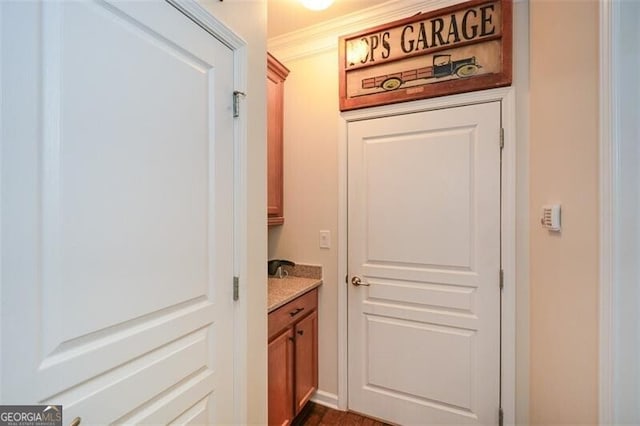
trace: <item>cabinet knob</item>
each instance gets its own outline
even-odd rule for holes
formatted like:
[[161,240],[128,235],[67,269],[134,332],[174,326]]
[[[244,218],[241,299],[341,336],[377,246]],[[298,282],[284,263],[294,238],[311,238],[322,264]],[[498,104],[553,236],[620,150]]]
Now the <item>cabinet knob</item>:
[[295,316],[304,310],[304,308],[298,308],[290,312],[290,316],[293,317]]
[[304,336],[304,330],[299,330],[298,329],[297,334],[302,336],[303,334]]
[[81,417],[75,417],[70,424],[70,426],[79,426],[81,423]]

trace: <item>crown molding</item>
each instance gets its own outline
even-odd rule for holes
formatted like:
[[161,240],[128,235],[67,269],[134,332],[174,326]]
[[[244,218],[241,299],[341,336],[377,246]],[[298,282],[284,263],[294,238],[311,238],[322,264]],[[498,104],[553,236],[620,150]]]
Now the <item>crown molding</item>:
[[338,51],[338,37],[411,16],[421,12],[426,12],[459,3],[460,0],[393,0],[365,9],[295,31],[268,39],[268,50],[281,61],[291,61],[333,50]]

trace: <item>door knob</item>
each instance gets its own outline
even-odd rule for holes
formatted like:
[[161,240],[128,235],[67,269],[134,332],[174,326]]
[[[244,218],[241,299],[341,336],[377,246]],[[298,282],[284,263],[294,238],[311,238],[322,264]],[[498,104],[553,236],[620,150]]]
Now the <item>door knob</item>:
[[368,286],[370,285],[362,282],[362,281],[359,277],[355,276],[353,276],[351,281],[352,285],[357,286]]

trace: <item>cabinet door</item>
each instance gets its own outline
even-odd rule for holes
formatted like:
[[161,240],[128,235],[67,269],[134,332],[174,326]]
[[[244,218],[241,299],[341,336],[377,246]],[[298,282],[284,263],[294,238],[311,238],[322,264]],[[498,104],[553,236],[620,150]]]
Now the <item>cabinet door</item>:
[[295,325],[295,328],[295,389],[295,404],[296,415],[300,412],[306,403],[311,397],[317,388],[318,382],[318,362],[317,337],[318,333],[317,320],[317,311],[315,311]]
[[284,223],[283,192],[283,125],[284,81],[290,71],[274,57],[268,53],[267,70],[267,119],[268,173],[268,189],[267,199],[268,225],[280,225]]
[[267,117],[268,121],[268,141],[267,145],[268,155],[268,206],[268,214],[270,218],[270,224],[278,224],[278,218],[282,219],[283,215],[283,153],[282,149],[283,145],[283,134],[282,132],[283,120],[282,112],[283,108],[283,80],[273,73],[268,73],[267,83],[268,99]]
[[282,334],[273,340],[268,346],[268,415],[269,425],[289,425],[293,418],[293,357],[294,353],[293,336],[293,329],[290,328]]

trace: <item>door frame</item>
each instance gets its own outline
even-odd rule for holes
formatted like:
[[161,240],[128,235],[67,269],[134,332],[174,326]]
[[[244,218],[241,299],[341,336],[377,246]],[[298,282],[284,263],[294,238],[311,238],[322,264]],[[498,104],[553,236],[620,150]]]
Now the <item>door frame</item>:
[[617,184],[614,180],[616,168],[617,145],[614,132],[613,122],[614,90],[618,82],[611,79],[618,64],[613,62],[613,49],[617,33],[615,32],[613,2],[599,2],[599,45],[600,51],[599,60],[600,82],[599,93],[600,97],[599,114],[600,127],[599,144],[599,208],[600,217],[599,230],[600,245],[599,260],[599,365],[598,380],[599,406],[599,424],[610,424],[613,419],[613,321],[613,234],[615,227],[613,210],[615,201],[619,196]]
[[[249,272],[247,231],[248,181],[247,110],[245,102],[239,102],[239,116],[234,118],[233,128],[234,158],[234,219],[233,230],[234,260],[233,271],[234,277],[247,277]],[[234,61],[234,90],[246,94],[248,64],[247,43],[221,21],[215,17],[195,0],[165,0],[207,32],[232,50]],[[242,297],[234,303],[234,341],[233,350],[235,362],[233,368],[233,412],[235,424],[246,424],[248,416],[248,402],[247,398],[249,386],[247,374],[248,367],[247,350],[248,344],[245,331],[247,327],[248,317],[247,297]],[[241,294],[247,294],[247,286],[245,280],[239,279],[239,290]]]
[[499,101],[501,105],[501,119],[504,130],[504,148],[502,152],[501,195],[501,261],[504,272],[504,288],[502,293],[501,338],[501,404],[504,414],[505,424],[515,424],[516,395],[516,204],[516,96],[514,87],[507,87],[385,106],[345,112],[339,115],[338,162],[339,181],[338,246],[338,384],[337,407],[344,410],[348,409],[348,360],[347,311],[348,307],[347,284],[342,285],[342,278],[348,275],[347,254],[347,208],[348,204],[347,177],[348,166],[347,151],[348,124],[355,121],[483,103]]
[[[605,425],[615,423],[626,405],[619,401],[630,401],[636,396],[616,379],[620,371],[625,371],[625,358],[621,358],[621,354],[629,354],[630,349],[623,342],[633,341],[633,337],[618,327],[620,319],[628,308],[620,302],[628,294],[629,276],[634,273],[629,262],[619,256],[623,246],[638,240],[633,233],[621,232],[638,218],[629,219],[621,215],[621,201],[629,198],[637,200],[639,185],[620,176],[628,167],[619,160],[625,158],[631,148],[622,142],[633,135],[631,131],[618,117],[627,107],[624,93],[638,89],[638,83],[632,84],[622,71],[628,66],[629,57],[637,57],[640,50],[635,44],[633,54],[623,54],[621,47],[628,36],[621,21],[628,11],[624,2],[600,1],[599,6],[599,96],[599,121],[600,125],[599,144],[599,236],[600,240],[599,263],[600,270],[599,283],[599,366],[598,379],[599,401],[599,423]],[[640,381],[638,374],[630,380],[637,386]],[[636,302],[634,308],[640,308],[640,303]]]

